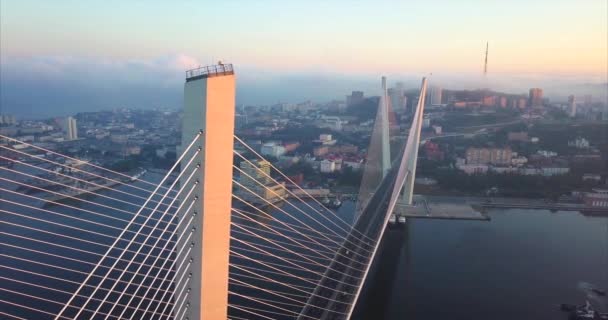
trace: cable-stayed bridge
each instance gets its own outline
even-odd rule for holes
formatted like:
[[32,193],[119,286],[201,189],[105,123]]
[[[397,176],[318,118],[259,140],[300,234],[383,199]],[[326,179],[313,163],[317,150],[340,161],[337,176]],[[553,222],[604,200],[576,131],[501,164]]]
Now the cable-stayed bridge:
[[234,103],[234,71],[231,65],[219,64],[186,72],[183,137],[180,155],[172,168],[165,174],[130,175],[105,168],[95,163],[47,149],[43,146],[0,135],[0,319],[350,319],[395,203],[410,199],[423,111],[427,80],[422,81],[420,98],[407,141],[391,158],[388,140],[389,105],[385,89],[380,103],[357,207],[336,212],[326,207],[233,133]]

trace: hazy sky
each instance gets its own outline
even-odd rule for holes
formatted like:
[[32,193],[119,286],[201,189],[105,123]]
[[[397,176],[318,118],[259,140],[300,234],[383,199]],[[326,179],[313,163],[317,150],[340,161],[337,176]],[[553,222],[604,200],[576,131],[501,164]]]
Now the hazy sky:
[[[141,87],[179,88],[183,80],[183,70],[220,59],[236,63],[241,89],[255,92],[245,84],[262,79],[278,81],[280,77],[302,75],[312,83],[311,77],[346,77],[348,83],[374,80],[382,74],[416,77],[433,72],[434,76],[457,79],[481,74],[486,40],[490,42],[489,69],[497,81],[501,76],[556,77],[568,78],[577,83],[605,83],[608,66],[608,5],[606,0],[447,0],[403,1],[312,0],[252,1],[248,0],[196,1],[133,1],[55,0],[51,1],[1,0],[0,5],[0,61],[3,92],[29,81],[54,81],[60,91],[62,81],[78,85],[77,79],[95,74],[109,81]],[[10,98],[3,97],[6,110],[20,98],[9,92]],[[107,89],[120,96],[120,89],[108,82]],[[284,95],[278,94],[272,101],[286,99]],[[335,92],[334,97],[340,97],[347,92]]]

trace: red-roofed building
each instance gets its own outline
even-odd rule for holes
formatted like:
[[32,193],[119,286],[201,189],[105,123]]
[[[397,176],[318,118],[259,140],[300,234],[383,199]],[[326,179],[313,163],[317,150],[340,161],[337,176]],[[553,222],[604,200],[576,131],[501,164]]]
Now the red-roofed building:
[[429,141],[425,143],[424,148],[426,159],[431,160],[437,161],[441,161],[444,160],[445,156],[444,152],[440,149],[438,144],[431,142],[433,141]]
[[296,184],[301,186],[303,184],[304,178],[303,174],[301,173],[291,176],[287,177],[294,182]]
[[290,152],[296,150],[300,145],[300,143],[298,142],[286,142],[288,143],[284,143],[283,148],[284,146],[285,152]]

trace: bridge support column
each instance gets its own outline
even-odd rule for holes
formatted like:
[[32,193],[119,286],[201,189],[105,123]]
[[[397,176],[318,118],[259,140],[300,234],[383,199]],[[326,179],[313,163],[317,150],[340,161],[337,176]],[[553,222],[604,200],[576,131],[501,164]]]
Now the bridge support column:
[[[232,65],[218,65],[187,71],[184,89],[184,108],[182,134],[182,145],[202,129],[201,144],[199,186],[197,192],[198,199],[194,207],[197,213],[192,226],[184,226],[182,232],[189,232],[194,227],[191,239],[193,246],[190,252],[190,257],[177,257],[177,262],[184,258],[190,262],[189,266],[190,278],[184,276],[189,292],[186,316],[191,320],[227,319],[228,285],[228,276],[232,182],[235,102],[235,80]],[[176,283],[176,287],[180,288],[181,283]],[[181,301],[174,301],[178,306]],[[181,316],[181,313],[173,316]]]
[[390,150],[390,134],[389,111],[389,100],[387,90],[386,77],[382,76],[382,94],[380,98],[380,102],[379,111],[381,114],[381,140],[382,156],[381,160],[382,170],[382,177],[385,177],[391,167]]
[[403,155],[406,159],[407,163],[407,170],[408,174],[406,176],[404,185],[402,191],[402,196],[399,202],[403,205],[412,205],[414,184],[415,180],[417,160],[418,152],[420,141],[424,110],[427,85],[427,81],[425,77],[422,81],[419,100],[415,111],[406,146],[404,150],[405,154]]

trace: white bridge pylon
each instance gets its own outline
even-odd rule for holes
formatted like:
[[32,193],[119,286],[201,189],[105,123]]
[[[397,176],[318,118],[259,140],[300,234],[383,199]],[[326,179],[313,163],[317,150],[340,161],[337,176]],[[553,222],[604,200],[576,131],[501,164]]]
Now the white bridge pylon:
[[[390,202],[399,200],[399,202],[404,205],[412,205],[414,184],[421,133],[427,87],[427,79],[423,77],[421,85],[420,94],[414,116],[412,122],[401,162],[395,184],[395,188],[399,187],[396,192],[401,191],[401,196],[398,200],[398,195],[393,195]],[[392,212],[394,205],[391,208],[390,212]]]
[[389,106],[390,100],[388,96],[386,80],[386,77],[382,76],[382,94],[380,98],[379,103],[378,112],[380,113],[381,129],[381,161],[382,179],[386,176],[391,167],[391,163],[390,156],[391,153],[390,148],[390,139]]

